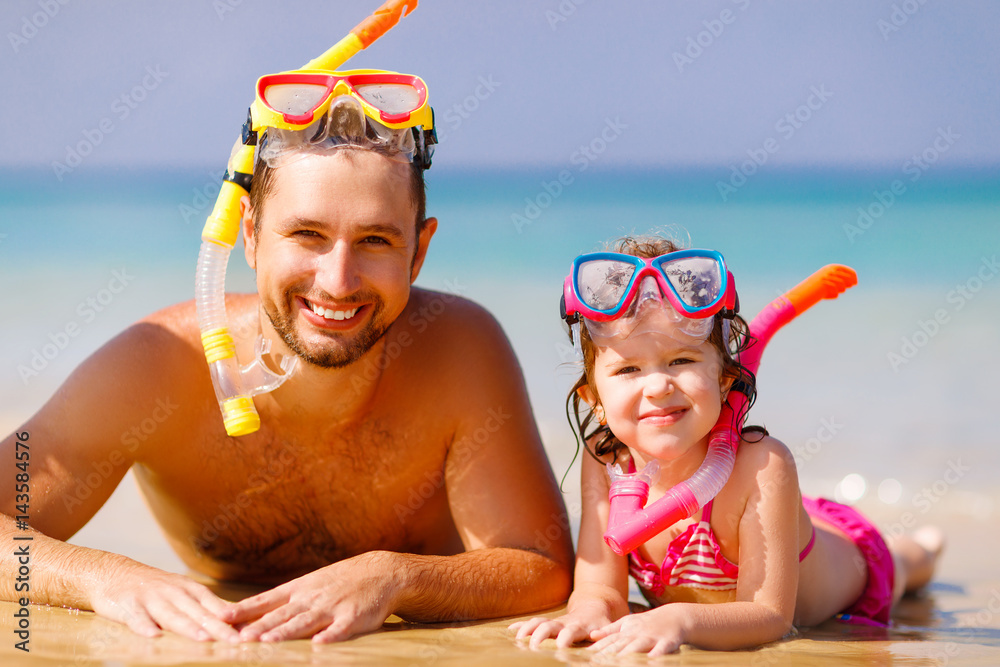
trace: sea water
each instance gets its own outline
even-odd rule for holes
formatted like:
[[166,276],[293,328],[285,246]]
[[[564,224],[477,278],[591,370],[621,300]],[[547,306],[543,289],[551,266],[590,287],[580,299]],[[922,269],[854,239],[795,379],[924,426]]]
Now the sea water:
[[[1000,449],[995,423],[1000,346],[1000,175],[993,171],[928,172],[915,181],[901,171],[776,171],[759,175],[733,191],[719,186],[728,176],[719,170],[613,171],[565,174],[562,170],[471,172],[435,168],[428,173],[428,211],[440,224],[417,285],[463,295],[490,309],[506,331],[520,361],[539,428],[557,476],[565,473],[576,447],[564,415],[565,394],[580,371],[557,313],[561,284],[574,257],[624,233],[658,232],[680,237],[685,244],[721,250],[738,282],[743,316],[747,317],[826,263],[844,263],[858,270],[859,284],[836,300],[819,304],[776,336],[764,357],[750,423],[761,424],[793,450],[804,491],[866,502],[879,502],[899,512],[944,506],[982,518],[996,514]],[[0,332],[0,422],[10,431],[39,409],[79,363],[136,319],[192,296],[200,230],[218,191],[218,171],[193,169],[186,172],[112,170],[73,174],[60,183],[48,172],[6,172],[0,187],[0,282],[5,323]],[[237,247],[226,284],[231,291],[253,291],[254,278]],[[579,464],[567,476],[572,490]]]

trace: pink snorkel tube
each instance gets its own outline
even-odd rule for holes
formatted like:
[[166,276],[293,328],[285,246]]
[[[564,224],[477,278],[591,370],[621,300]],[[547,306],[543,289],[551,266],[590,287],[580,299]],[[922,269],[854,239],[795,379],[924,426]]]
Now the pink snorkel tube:
[[[620,555],[627,554],[676,522],[691,516],[702,506],[717,495],[728,480],[732,471],[748,402],[747,396],[735,389],[730,392],[716,425],[711,431],[708,452],[702,465],[689,479],[676,485],[649,507],[645,506],[656,469],[627,474],[611,468],[610,515],[604,539],[613,551]],[[749,325],[754,341],[739,357],[740,363],[755,375],[759,368],[762,354],[769,341],[779,329],[822,299],[833,299],[858,282],[855,271],[847,266],[832,264],[822,268],[784,295],[774,300],[759,313]]]

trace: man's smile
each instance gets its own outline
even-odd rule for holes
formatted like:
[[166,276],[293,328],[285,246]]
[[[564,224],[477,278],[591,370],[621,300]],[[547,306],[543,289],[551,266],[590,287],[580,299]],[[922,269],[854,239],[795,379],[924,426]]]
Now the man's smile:
[[343,306],[332,305],[331,307],[311,301],[301,297],[297,297],[300,306],[306,314],[307,320],[316,325],[327,328],[333,327],[340,329],[349,328],[362,318],[357,317],[359,312],[365,309],[365,305]]

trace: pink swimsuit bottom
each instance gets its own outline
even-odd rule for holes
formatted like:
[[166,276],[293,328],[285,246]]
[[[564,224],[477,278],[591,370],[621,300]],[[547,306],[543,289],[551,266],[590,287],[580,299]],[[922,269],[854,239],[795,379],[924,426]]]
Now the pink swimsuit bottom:
[[[738,566],[724,558],[710,524],[713,501],[709,501],[703,508],[701,521],[691,525],[670,543],[662,565],[658,567],[644,559],[635,550],[629,554],[629,571],[641,588],[656,597],[661,596],[668,585],[720,591],[732,590],[737,587]],[[861,597],[837,618],[850,622],[873,625],[888,625],[891,606],[894,571],[893,562],[887,546],[875,527],[856,511],[851,508],[828,500],[803,497],[803,503],[808,515],[819,518],[839,528],[858,546],[866,562],[868,573],[866,587]],[[799,556],[800,562],[809,554],[815,543],[815,527],[810,540]]]

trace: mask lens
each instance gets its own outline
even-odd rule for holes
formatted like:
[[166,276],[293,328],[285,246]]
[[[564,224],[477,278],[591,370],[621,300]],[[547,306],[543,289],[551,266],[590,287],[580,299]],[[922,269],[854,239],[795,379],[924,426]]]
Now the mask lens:
[[414,87],[406,84],[384,83],[364,84],[355,86],[355,90],[367,102],[374,107],[388,114],[399,114],[416,110],[419,105],[420,95]]
[[636,268],[630,263],[616,260],[602,259],[584,261],[579,265],[576,275],[576,285],[578,296],[584,304],[593,309],[604,311],[612,309],[619,305],[629,285]]
[[719,263],[715,259],[704,257],[688,257],[660,263],[660,269],[671,285],[683,304],[691,310],[703,308],[717,302],[721,295],[722,279]]
[[327,86],[318,84],[298,83],[289,83],[287,84],[276,84],[266,87],[264,91],[264,100],[271,109],[289,115],[301,115],[316,109],[330,93]]

